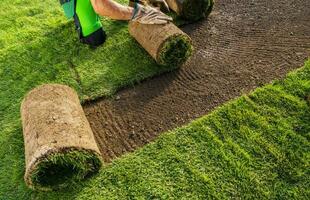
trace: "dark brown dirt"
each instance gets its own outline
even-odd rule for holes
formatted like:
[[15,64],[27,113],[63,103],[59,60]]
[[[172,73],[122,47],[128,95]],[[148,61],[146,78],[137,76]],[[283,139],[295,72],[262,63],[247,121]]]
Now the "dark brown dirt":
[[114,99],[102,99],[84,106],[85,111],[99,145],[103,157],[107,161],[143,146],[153,140],[161,133],[187,123],[194,119],[206,114],[216,107],[227,101],[275,79],[283,78],[288,72],[303,65],[304,61],[310,56],[310,0],[262,0],[258,1],[252,0],[218,0],[208,20],[184,27],[183,30],[191,36],[196,50],[191,59],[179,70],[156,77],[132,88],[125,89],[119,92]]

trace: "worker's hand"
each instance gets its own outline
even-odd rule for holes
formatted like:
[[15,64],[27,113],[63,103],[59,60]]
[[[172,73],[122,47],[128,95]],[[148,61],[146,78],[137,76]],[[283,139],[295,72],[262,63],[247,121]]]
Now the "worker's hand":
[[169,7],[166,1],[167,0],[148,0],[149,3],[155,7],[158,7],[164,10],[165,11],[169,12]]
[[160,11],[150,6],[144,6],[137,4],[136,8],[134,9],[133,14],[131,21],[135,21],[140,23],[143,24],[166,24],[174,19],[166,15]]

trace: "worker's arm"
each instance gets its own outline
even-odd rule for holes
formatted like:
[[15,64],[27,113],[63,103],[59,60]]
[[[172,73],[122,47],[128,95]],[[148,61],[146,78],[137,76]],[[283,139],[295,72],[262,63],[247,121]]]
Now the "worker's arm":
[[91,0],[92,5],[96,13],[102,16],[105,16],[112,19],[119,20],[130,20],[138,22],[144,24],[165,24],[172,20],[172,18],[168,16],[156,9],[149,6],[145,6],[138,4],[135,5],[134,8],[128,6],[124,6],[112,0]]
[[129,20],[132,18],[133,12],[133,8],[128,6],[124,6],[112,0],[91,0],[92,5],[96,13],[102,16],[105,16],[112,19],[119,20]]

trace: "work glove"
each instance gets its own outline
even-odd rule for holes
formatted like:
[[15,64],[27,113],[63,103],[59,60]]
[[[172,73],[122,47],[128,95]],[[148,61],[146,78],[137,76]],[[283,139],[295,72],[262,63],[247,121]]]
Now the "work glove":
[[166,15],[160,11],[152,7],[147,5],[145,6],[138,4],[136,4],[134,8],[134,9],[131,21],[140,22],[138,23],[145,24],[166,24],[174,19]]
[[169,12],[169,10],[170,12],[169,7],[166,1],[167,0],[130,0],[129,3],[130,6],[133,6],[135,2],[136,3],[146,6],[147,5],[151,5],[151,6],[159,9],[165,12]]

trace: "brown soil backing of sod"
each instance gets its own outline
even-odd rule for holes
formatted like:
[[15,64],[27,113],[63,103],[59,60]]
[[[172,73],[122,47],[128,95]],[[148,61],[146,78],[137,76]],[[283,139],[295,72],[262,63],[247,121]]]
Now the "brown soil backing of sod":
[[137,22],[130,22],[128,27],[130,35],[134,37],[137,41],[156,61],[159,65],[178,66],[184,63],[190,56],[192,52],[192,47],[191,40],[186,33],[182,32],[179,28],[172,23],[168,23],[164,25],[153,25],[141,24]]
[[304,61],[310,56],[310,0],[291,1],[287,0],[263,0],[259,1],[237,0],[219,0],[215,2],[213,11],[208,19],[182,28],[192,39],[195,50],[194,54],[186,64],[178,70],[148,80],[132,88],[128,88],[121,91],[112,99],[103,98],[93,102],[85,103],[84,109],[102,154],[105,161],[110,161],[114,158],[136,149],[152,141],[161,133],[179,126],[186,124],[192,120],[204,115],[225,102],[275,79],[283,78],[288,72],[303,65]]
[[[81,106],[78,96],[74,90],[67,86],[56,84],[46,84],[38,87],[30,91],[23,100],[21,107],[21,114],[23,126],[23,132],[25,148],[26,169],[24,177],[27,185],[34,189],[49,190],[65,183],[65,178],[56,181],[54,180],[50,183],[42,177],[49,178],[46,174],[51,175],[52,173],[56,177],[57,173],[61,173],[58,168],[67,169],[74,174],[74,167],[80,167],[74,165],[74,161],[71,159],[66,160],[66,153],[75,151],[77,156],[79,152],[85,157],[90,159],[79,161],[79,157],[75,163],[82,163],[85,168],[79,171],[75,171],[76,174],[85,172],[85,176],[92,171],[97,171],[94,167],[100,167],[100,152],[89,124]],[[56,162],[56,154],[63,155],[62,162]],[[93,165],[94,160],[98,161],[98,166]],[[45,163],[43,167],[43,162]]]

